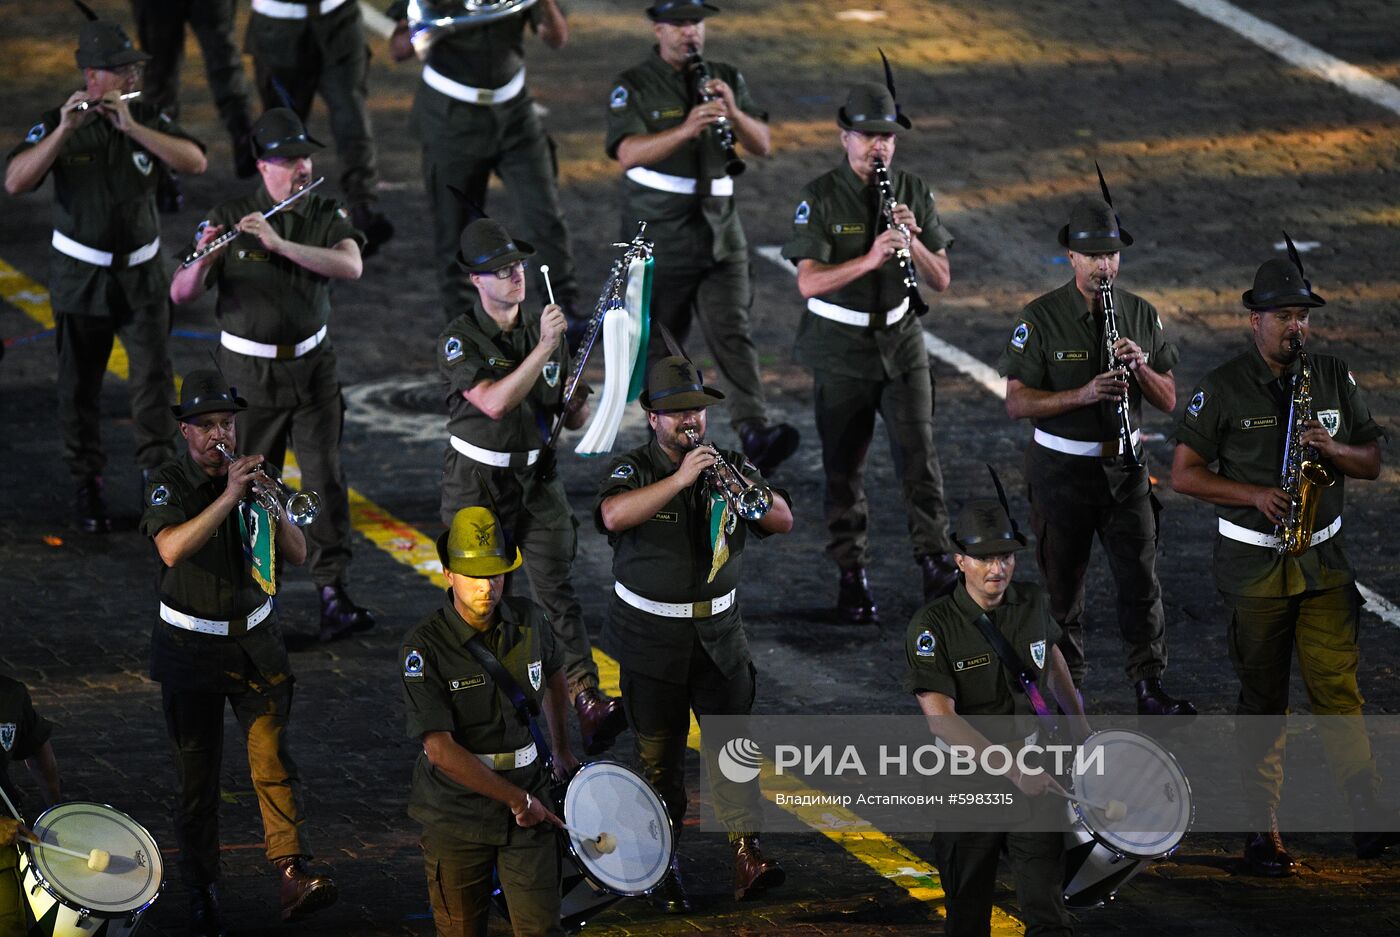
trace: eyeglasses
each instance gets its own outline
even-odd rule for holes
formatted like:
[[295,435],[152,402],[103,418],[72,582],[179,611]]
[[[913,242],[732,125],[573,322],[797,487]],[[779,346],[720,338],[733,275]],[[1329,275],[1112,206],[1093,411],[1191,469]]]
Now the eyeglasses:
[[493,271],[496,278],[503,280],[511,279],[517,271],[523,275],[528,268],[527,262],[522,260],[497,269]]

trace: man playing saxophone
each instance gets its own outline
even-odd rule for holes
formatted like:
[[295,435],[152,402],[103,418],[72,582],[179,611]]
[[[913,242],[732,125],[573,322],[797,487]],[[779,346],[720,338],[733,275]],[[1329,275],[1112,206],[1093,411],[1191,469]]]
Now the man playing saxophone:
[[[1275,812],[1281,793],[1290,660],[1295,646],[1314,715],[1357,717],[1324,720],[1330,730],[1324,738],[1333,778],[1347,797],[1357,829],[1396,829],[1374,802],[1379,779],[1361,715],[1362,700],[1357,681],[1360,598],[1341,538],[1345,478],[1375,479],[1380,472],[1382,428],[1373,420],[1352,374],[1338,357],[1306,354],[1310,310],[1323,305],[1297,262],[1275,257],[1258,268],[1252,289],[1243,293],[1253,344],[1199,382],[1177,427],[1172,479],[1174,490],[1216,505],[1215,583],[1232,615],[1227,641],[1240,686],[1237,714],[1278,717],[1278,732],[1239,734],[1241,777],[1251,820],[1243,858],[1247,872],[1278,878],[1292,873],[1293,863],[1281,841]],[[1301,420],[1299,443],[1292,457],[1318,459],[1335,480],[1308,491],[1286,491],[1278,486],[1290,412]],[[1316,500],[1313,530],[1300,532],[1307,548],[1295,557],[1280,550],[1279,531],[1295,498]],[[1369,859],[1400,840],[1400,834],[1355,833],[1358,856]]]

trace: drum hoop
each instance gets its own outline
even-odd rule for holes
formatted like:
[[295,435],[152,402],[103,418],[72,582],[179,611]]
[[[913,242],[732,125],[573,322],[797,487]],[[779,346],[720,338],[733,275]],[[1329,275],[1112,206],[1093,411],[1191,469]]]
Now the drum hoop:
[[[95,910],[85,906],[84,899],[68,895],[57,882],[50,882],[31,853],[39,847],[26,843],[25,852],[29,859],[26,867],[32,871],[37,885],[61,904],[85,916],[106,919],[116,919],[130,915],[134,916],[143,914],[152,906],[162,893],[165,885],[164,870],[164,860],[160,857],[158,843],[152,854],[161,860],[161,875],[154,893],[147,901],[135,908],[119,910]],[[108,804],[92,801],[66,801],[60,804],[56,804],[42,812],[35,820],[34,827],[41,830],[44,817],[60,808],[75,807],[100,807],[124,818],[137,827],[155,845],[154,838],[145,827],[128,814]]]
[[[663,807],[662,815],[670,832],[665,865],[669,867],[678,845],[674,825],[665,809],[665,801],[653,785],[640,773],[616,760],[605,758],[594,760],[582,765],[570,779],[560,800],[560,811],[562,815],[569,788],[578,774],[593,765],[621,768],[647,788]],[[583,861],[574,845],[573,838],[567,831],[559,830],[559,834],[580,873],[595,889],[621,897],[638,897],[651,893],[665,881],[665,875],[655,885],[643,890],[618,890],[597,880],[591,868]]]
[[1121,843],[1106,841],[1106,836],[1091,823],[1080,803],[1071,803],[1072,810],[1081,824],[1095,842],[1125,859],[1153,861],[1169,856],[1177,850],[1194,824],[1196,812],[1196,805],[1189,778],[1173,754],[1151,736],[1138,730],[1114,728],[1091,733],[1085,740],[1086,744],[1096,736],[1112,733],[1132,736],[1150,742],[1152,747],[1168,760],[1180,776],[1187,799],[1189,808],[1185,826],[1171,846],[1164,851],[1141,853],[1126,851]]

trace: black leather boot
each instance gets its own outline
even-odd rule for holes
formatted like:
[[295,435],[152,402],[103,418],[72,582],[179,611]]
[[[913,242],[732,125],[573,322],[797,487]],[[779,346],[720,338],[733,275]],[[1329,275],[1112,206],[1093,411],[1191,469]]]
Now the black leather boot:
[[1247,835],[1243,855],[1244,870],[1249,874],[1277,878],[1291,876],[1294,871],[1294,862],[1282,843],[1275,809],[1271,806],[1268,810],[1268,830]]
[[766,425],[757,419],[745,421],[738,429],[743,451],[748,458],[763,475],[767,476],[795,452],[800,442],[800,434],[794,427],[785,423]]
[[321,609],[320,630],[320,642],[331,642],[368,629],[373,627],[375,620],[368,610],[358,606],[351,600],[343,586],[337,585],[328,585],[320,588]]
[[274,863],[279,871],[279,900],[281,920],[285,922],[295,920],[327,907],[335,902],[338,896],[338,890],[334,881],[328,876],[313,875],[306,870],[303,856],[290,856],[277,859]]
[[935,599],[951,593],[958,582],[959,571],[950,553],[928,554],[916,557],[922,572],[924,602],[931,602]]
[[838,619],[845,624],[879,623],[878,608],[870,588],[864,566],[841,571],[837,608]]
[[75,515],[77,526],[85,532],[95,534],[111,532],[111,523],[103,493],[104,482],[99,475],[79,485],[76,492]]
[[1135,685],[1138,715],[1196,716],[1197,710],[1191,702],[1174,698],[1166,692],[1160,679],[1155,677],[1139,680]]
[[656,908],[667,914],[685,914],[693,911],[693,903],[688,895],[680,872],[678,855],[673,855],[668,874],[657,888],[649,893],[649,899]]
[[191,888],[190,899],[190,933],[196,937],[228,937],[221,913],[218,887],[215,883]]

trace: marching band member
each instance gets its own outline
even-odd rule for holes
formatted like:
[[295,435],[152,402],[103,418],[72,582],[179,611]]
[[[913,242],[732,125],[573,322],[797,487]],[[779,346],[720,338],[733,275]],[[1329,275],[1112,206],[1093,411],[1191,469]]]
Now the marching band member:
[[246,43],[254,61],[256,82],[264,109],[291,108],[304,123],[309,117],[318,92],[328,108],[331,131],[342,167],[340,186],[348,203],[351,222],[364,233],[362,252],[367,259],[395,234],[393,225],[378,209],[376,149],[367,103],[367,83],[370,54],[365,35],[360,4],[354,0],[252,0]]
[[[183,883],[190,890],[192,932],[217,937],[225,933],[219,901],[219,846],[218,825],[225,700],[231,705],[246,744],[251,778],[263,821],[266,855],[278,868],[281,920],[293,920],[332,904],[338,894],[331,878],[309,874],[304,863],[310,854],[302,832],[305,822],[299,773],[286,745],[294,681],[273,600],[255,580],[247,553],[260,533],[239,507],[250,498],[254,475],[265,460],[262,455],[244,455],[230,463],[217,446],[238,452],[237,414],[249,406],[216,370],[190,371],[182,386],[180,405],[172,407],[186,450],[154,472],[148,483],[140,531],[153,540],[162,563],[158,577],[159,617],[152,632],[151,677],[159,683],[178,782],[174,823]],[[305,562],[307,551],[303,533],[283,511],[274,528],[277,556],[295,566]]]
[[[1083,708],[1058,645],[1059,629],[1049,613],[1044,591],[1036,585],[1013,583],[1017,554],[1028,542],[1001,501],[981,500],[968,503],[959,514],[953,535],[956,565],[963,576],[950,594],[935,600],[915,615],[906,631],[906,690],[916,695],[920,708],[945,745],[967,745],[979,754],[991,744],[1014,745],[1027,734],[1023,731],[990,740],[991,722],[971,724],[963,716],[1027,717],[1005,725],[1020,725],[1037,715],[1012,670],[976,623],[985,616],[1014,652],[1030,655],[1029,664],[1070,721],[1071,735],[1081,742],[1088,734]],[[999,858],[1004,849],[1013,867],[1020,910],[1030,935],[1071,935],[1072,921],[1063,900],[1065,834],[1059,830],[951,830],[935,832],[932,844],[945,895],[946,933],[952,937],[981,937],[989,932]],[[1049,773],[1024,773],[1015,769],[1008,779],[1018,792],[1032,797],[1030,811],[1043,811],[1059,803],[1043,796],[1057,783]],[[1005,810],[1001,818],[1026,817],[1027,811]]]
[[[1294,862],[1282,843],[1275,812],[1281,798],[1290,669],[1295,648],[1313,714],[1323,716],[1318,725],[1337,787],[1346,794],[1358,832],[1354,836],[1358,857],[1371,859],[1399,841],[1397,830],[1396,818],[1376,805],[1379,776],[1361,713],[1363,701],[1357,681],[1361,600],[1343,543],[1342,518],[1346,478],[1376,480],[1381,468],[1381,427],[1374,421],[1354,377],[1340,358],[1303,352],[1309,338],[1311,309],[1325,305],[1295,261],[1276,258],[1262,263],[1242,301],[1249,314],[1251,346],[1204,377],[1196,387],[1177,428],[1172,483],[1175,490],[1216,506],[1219,533],[1215,543],[1216,584],[1232,616],[1227,641],[1240,686],[1237,714],[1279,717],[1276,734],[1263,733],[1253,724],[1238,732],[1241,778],[1254,831],[1246,839],[1242,861],[1250,874],[1278,877],[1291,875]],[[1293,432],[1333,480],[1313,488],[1316,511],[1312,530],[1301,530],[1298,555],[1280,553],[1279,531],[1289,514],[1293,493],[1280,488],[1280,455]],[[1306,398],[1299,398],[1304,356],[1307,362]]]
[[[1157,543],[1155,501],[1137,430],[1130,435],[1134,465],[1120,448],[1118,402],[1126,398],[1131,426],[1141,427],[1141,401],[1170,414],[1176,401],[1172,369],[1180,353],[1166,338],[1158,314],[1149,302],[1117,286],[1121,249],[1133,243],[1108,201],[1084,200],[1076,204],[1058,235],[1073,271],[1073,279],[1024,307],[997,365],[1007,380],[1006,410],[1013,420],[1029,419],[1036,427],[1024,459],[1037,557],[1052,614],[1064,633],[1060,646],[1078,687],[1086,673],[1083,615],[1085,579],[1095,535],[1104,546],[1116,584],[1118,626],[1128,651],[1126,674],[1134,682],[1139,714],[1195,715],[1192,703],[1171,697],[1161,685],[1167,661],[1165,616],[1155,566]],[[1134,376],[1125,382],[1123,370],[1106,366],[1105,316],[1100,305],[1100,283],[1112,283],[1120,334],[1112,352]]]
[[[527,290],[528,260],[536,251],[529,243],[514,240],[500,223],[483,217],[465,227],[457,261],[480,297],[477,303],[451,322],[438,338],[438,365],[449,413],[450,444],[444,458],[441,510],[443,522],[450,525],[461,507],[492,503],[513,542],[519,545],[534,596],[550,623],[565,666],[568,695],[576,709],[585,750],[594,755],[606,750],[627,725],[621,704],[600,692],[597,667],[570,572],[577,548],[577,526],[561,479],[552,470],[552,449],[540,463],[545,430],[559,414],[572,360],[563,338],[567,326],[563,309],[550,303],[538,315],[521,311]],[[576,430],[588,419],[585,387],[571,399],[563,427]]]
[[67,463],[76,487],[77,526],[92,534],[110,530],[101,474],[107,462],[99,430],[100,394],[115,336],[119,335],[128,355],[131,409],[136,439],[136,460],[144,475],[172,456],[175,427],[169,412],[174,384],[166,346],[171,321],[156,202],[157,162],[183,173],[202,173],[207,166],[202,145],[148,104],[127,98],[139,88],[143,65],[150,57],[136,49],[118,24],[94,18],[82,26],[76,56],[86,87],[71,94],[62,106],[43,115],[8,157],[4,187],[12,196],[36,189],[51,172],[54,179],[53,230],[48,289],[55,320],[58,352],[58,408]]
[[[736,597],[746,539],[789,532],[793,521],[786,492],[772,489],[772,507],[757,520],[742,520],[703,476],[723,457],[749,485],[762,485],[762,476],[743,454],[717,450],[702,442],[706,428],[706,409],[723,399],[723,394],[703,384],[698,369],[684,357],[672,356],[651,363],[641,400],[654,440],[613,460],[596,496],[594,521],[613,547],[615,586],[604,636],[620,665],[623,703],[636,738],[636,755],[644,774],[662,796],[679,837],[688,802],[684,784],[684,761],[692,709],[697,715],[749,714],[755,696],[756,678]],[[752,825],[762,802],[757,782],[738,786],[724,779],[708,754],[707,766],[719,821],[727,827],[735,861],[734,894],[738,901],[782,884],[786,875],[777,860],[765,857]],[[688,913],[691,909],[676,857],[669,875],[651,897],[667,913]]]
[[262,186],[253,194],[227,201],[213,209],[196,242],[196,253],[231,228],[242,232],[231,244],[176,272],[169,293],[175,303],[187,303],[218,287],[216,311],[222,329],[217,359],[223,373],[246,392],[250,405],[243,423],[247,451],[261,453],[280,474],[289,440],[294,449],[307,487],[320,493],[325,508],[308,531],[312,576],[321,596],[320,639],[328,642],[374,626],[373,616],[351,600],[344,585],[352,553],[348,492],[340,457],[344,404],[328,329],[331,280],[356,280],[362,273],[361,247],[365,238],[335,201],[310,192],[271,218],[264,213],[311,183],[312,154],[323,147],[307,134],[301,120],[287,108],[266,111],[253,126]]
[[[527,728],[509,702],[519,692],[527,709],[544,714],[557,777],[566,777],[579,765],[569,749],[564,655],[540,609],[525,597],[503,596],[504,576],[522,565],[521,551],[510,543],[498,517],[482,506],[458,510],[437,545],[448,588],[444,603],[405,636],[402,655],[407,734],[423,746],[414,768],[408,813],[423,824],[422,849],[436,932],[441,937],[485,937],[495,868],[516,937],[553,937],[564,933],[560,925],[561,887],[557,816],[551,810],[550,776],[533,734],[540,729],[532,715]],[[500,676],[516,686],[502,686]]]
[[[424,183],[433,217],[436,266],[444,313],[448,321],[465,312],[474,295],[455,260],[459,235],[477,211],[485,208],[490,175],[498,174],[512,195],[523,235],[539,247],[542,262],[550,268],[557,297],[568,315],[572,316],[577,294],[573,259],[559,195],[554,144],[546,132],[525,81],[524,38],[527,25],[552,50],[562,49],[569,39],[568,23],[558,0],[541,0],[517,13],[440,34],[427,52],[413,108],[413,126],[423,148]],[[388,16],[399,23],[389,45],[396,61],[413,57],[406,3],[402,0],[389,7]],[[579,331],[586,320],[571,320],[571,330]],[[533,288],[543,293],[544,282],[537,275]]]
[[[34,710],[27,688],[17,680],[0,675],[0,786],[11,804],[19,804],[18,793],[9,774],[10,763],[23,761],[40,788],[43,805],[48,808],[61,800],[59,770],[51,741],[52,725]],[[21,837],[30,838],[33,834],[18,821],[10,817],[8,809],[0,809],[0,937],[20,937],[27,933],[24,896],[18,870],[18,853],[14,847]]]
[[830,538],[826,551],[841,570],[837,614],[844,623],[878,622],[878,609],[867,579],[869,510],[864,491],[864,467],[877,412],[884,421],[927,601],[949,591],[955,581],[940,465],[934,442],[934,384],[922,331],[910,304],[897,252],[907,250],[920,278],[937,292],[951,283],[947,249],[954,239],[939,217],[932,193],[920,178],[891,168],[895,225],[882,229],[874,161],[892,164],[898,132],[912,128],[889,88],[869,82],[852,86],[837,117],[844,157],[840,166],[808,184],[801,193],[783,256],[798,264],[798,286],[810,314],[802,316],[797,339],[798,355],[814,372],[817,427],[822,440],[825,481],[824,509]]
[[[771,150],[767,116],[753,101],[743,77],[733,66],[713,61],[703,63],[713,77],[700,89],[696,62],[705,48],[705,18],[720,11],[702,0],[659,0],[647,10],[657,43],[650,58],[616,77],[610,97],[606,151],[624,167],[623,239],[630,237],[638,221],[647,221],[646,237],[656,244],[650,316],[684,344],[694,316],[698,321],[729,389],[729,415],[746,455],[766,475],[794,452],[800,440],[796,429],[785,423],[770,425],[750,322],[753,293],[747,244],[734,199],[734,178],[726,171],[727,154],[716,129],[727,121],[735,141],[754,154],[765,155]],[[659,329],[652,328],[651,357],[663,356],[666,348]]]

